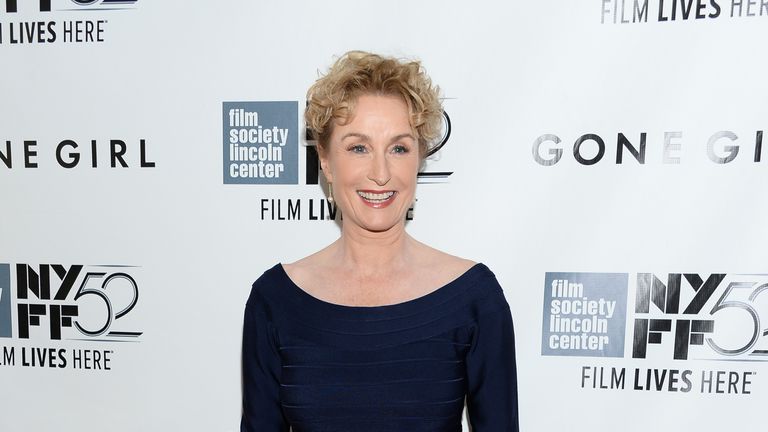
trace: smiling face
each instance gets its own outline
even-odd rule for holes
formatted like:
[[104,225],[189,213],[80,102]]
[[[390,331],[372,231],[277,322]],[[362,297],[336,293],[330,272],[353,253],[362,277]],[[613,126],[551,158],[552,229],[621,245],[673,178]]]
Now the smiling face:
[[382,232],[404,224],[406,212],[413,203],[420,160],[417,137],[410,124],[408,107],[402,99],[394,96],[374,95],[361,95],[356,101],[351,119],[345,124],[335,124],[326,149],[320,152],[321,166],[328,181],[332,183],[334,198],[343,215],[345,229],[348,224],[373,232]]

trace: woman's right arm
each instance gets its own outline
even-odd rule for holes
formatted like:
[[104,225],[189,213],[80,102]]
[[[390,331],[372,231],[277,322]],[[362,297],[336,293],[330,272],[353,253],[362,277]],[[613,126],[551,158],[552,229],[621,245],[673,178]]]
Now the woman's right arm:
[[242,360],[243,382],[243,410],[241,422],[241,432],[289,432],[289,426],[283,414],[279,398],[279,379],[281,367],[280,360],[274,338],[274,329],[263,312],[254,305],[246,304],[243,333]]

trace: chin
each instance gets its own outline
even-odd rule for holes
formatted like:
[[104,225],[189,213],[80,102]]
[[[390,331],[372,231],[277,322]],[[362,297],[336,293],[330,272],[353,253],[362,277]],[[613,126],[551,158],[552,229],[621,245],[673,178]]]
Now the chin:
[[402,218],[386,217],[388,218],[366,218],[365,220],[357,219],[344,219],[344,224],[348,223],[359,227],[370,232],[386,232],[397,226],[406,219],[404,214]]
[[363,228],[370,232],[379,233],[385,232],[389,231],[397,225],[398,224],[387,224],[389,225],[379,224],[381,225],[362,226],[362,229]]

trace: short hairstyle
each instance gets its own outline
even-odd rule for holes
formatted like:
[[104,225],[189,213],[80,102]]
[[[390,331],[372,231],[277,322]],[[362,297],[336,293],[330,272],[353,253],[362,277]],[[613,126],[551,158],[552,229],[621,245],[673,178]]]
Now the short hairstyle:
[[361,51],[350,51],[338,58],[326,75],[320,77],[310,88],[307,93],[307,105],[304,117],[308,128],[317,142],[319,152],[326,151],[335,121],[345,124],[353,113],[355,102],[359,96],[367,94],[395,96],[402,98],[408,107],[411,126],[417,135],[420,156],[425,157],[431,146],[435,145],[440,134],[443,111],[439,96],[439,87],[434,86],[419,62],[411,60],[402,60]]

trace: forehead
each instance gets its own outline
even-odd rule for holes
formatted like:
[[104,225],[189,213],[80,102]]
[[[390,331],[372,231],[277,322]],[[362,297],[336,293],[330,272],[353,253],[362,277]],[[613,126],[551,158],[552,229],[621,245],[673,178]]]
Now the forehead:
[[358,97],[355,101],[349,116],[346,120],[337,121],[334,128],[334,134],[339,131],[347,131],[358,129],[366,129],[372,132],[381,131],[379,132],[411,133],[410,115],[408,107],[404,100],[400,97],[389,95],[364,94]]

